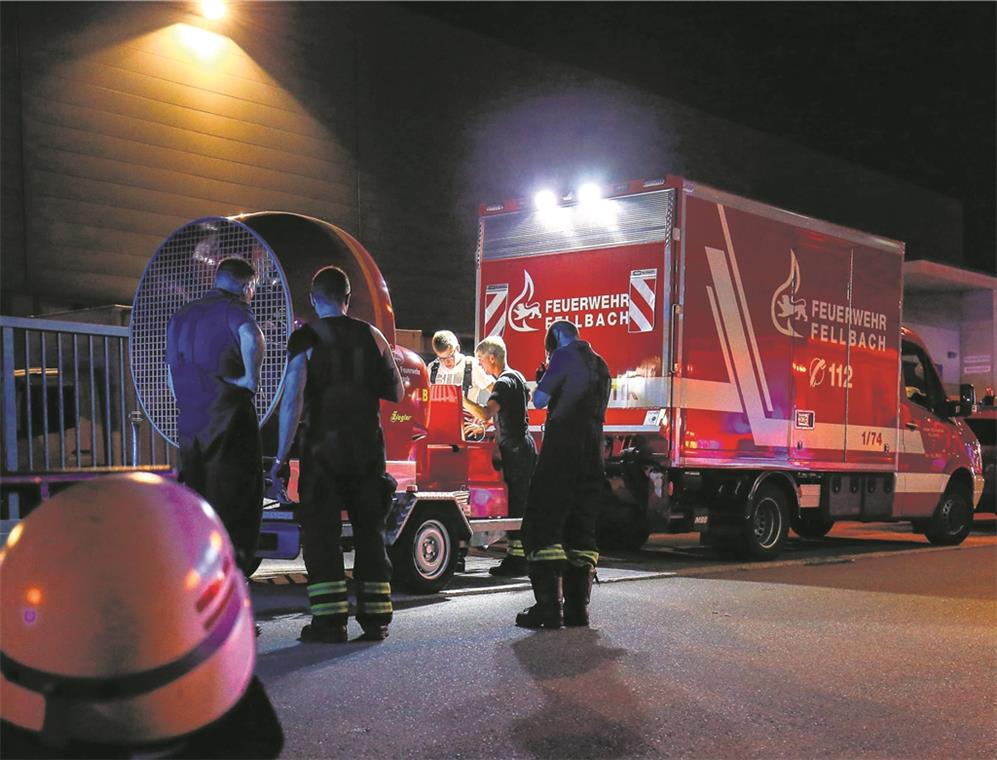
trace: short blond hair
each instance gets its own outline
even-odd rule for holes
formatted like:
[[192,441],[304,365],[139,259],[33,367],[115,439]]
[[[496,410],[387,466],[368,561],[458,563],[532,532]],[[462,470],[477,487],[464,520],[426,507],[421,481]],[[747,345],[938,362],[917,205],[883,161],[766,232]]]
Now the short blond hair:
[[432,347],[435,353],[440,353],[449,349],[459,353],[460,347],[459,341],[454,333],[449,330],[440,330],[435,333],[432,338]]
[[475,354],[485,354],[493,358],[503,364],[506,362],[506,346],[503,339],[497,335],[493,335],[485,338],[476,345]]

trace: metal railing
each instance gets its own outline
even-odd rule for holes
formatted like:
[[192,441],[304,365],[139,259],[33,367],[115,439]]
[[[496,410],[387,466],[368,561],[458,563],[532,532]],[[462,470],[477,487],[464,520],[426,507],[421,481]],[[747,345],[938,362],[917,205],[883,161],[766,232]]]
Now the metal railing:
[[[2,462],[5,473],[27,473],[125,466],[172,465],[176,460],[176,449],[160,436],[141,412],[128,366],[128,328],[33,318],[0,317],[0,352],[2,369]],[[17,505],[10,504],[11,518]]]

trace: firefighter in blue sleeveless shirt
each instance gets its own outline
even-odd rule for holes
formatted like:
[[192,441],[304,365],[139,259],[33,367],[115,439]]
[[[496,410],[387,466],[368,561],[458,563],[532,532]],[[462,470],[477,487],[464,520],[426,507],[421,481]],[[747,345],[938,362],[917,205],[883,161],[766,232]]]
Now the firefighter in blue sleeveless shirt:
[[240,567],[246,572],[253,569],[262,511],[263,483],[261,439],[254,402],[265,352],[265,339],[249,307],[255,291],[256,274],[250,262],[235,257],[222,260],[217,267],[214,288],[202,297],[180,308],[167,325],[167,349],[168,379],[179,409],[177,428],[180,456],[179,480],[203,496],[217,512],[230,535]]
[[515,624],[528,628],[552,628],[588,625],[588,603],[598,555],[595,532],[596,515],[605,480],[602,452],[603,423],[610,392],[610,375],[605,361],[579,335],[577,326],[561,319],[550,325],[544,344],[551,359],[533,393],[534,407],[549,408],[541,450],[528,495],[522,533],[536,604],[518,615]]
[[357,600],[356,617],[366,641],[385,639],[393,613],[390,595],[391,565],[384,546],[385,521],[394,494],[395,482],[386,471],[384,438],[380,420],[380,400],[401,401],[405,391],[387,339],[377,328],[367,322],[347,316],[350,294],[350,280],[341,268],[329,266],[318,271],[311,282],[311,302],[319,318],[293,332],[288,343],[289,362],[280,412],[278,453],[270,477],[278,481],[301,418],[299,487],[304,554],[312,619],[301,631],[301,640],[328,643],[347,642],[348,599],[341,542],[341,509],[347,509],[352,526],[355,549],[354,581]]

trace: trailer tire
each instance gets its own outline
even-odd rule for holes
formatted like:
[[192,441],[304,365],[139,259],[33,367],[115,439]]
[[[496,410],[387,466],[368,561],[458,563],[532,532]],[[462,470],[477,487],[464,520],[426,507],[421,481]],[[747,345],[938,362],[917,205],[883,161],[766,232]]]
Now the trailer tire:
[[389,554],[394,570],[393,577],[394,583],[404,590],[416,594],[436,594],[449,583],[457,569],[460,557],[460,549],[450,512],[444,505],[436,504],[416,508],[399,537],[389,549]]
[[791,521],[791,526],[794,532],[802,538],[811,539],[816,539],[823,538],[831,529],[836,522],[832,519],[817,517],[805,517],[801,515],[797,515]]
[[766,483],[760,486],[752,499],[741,528],[741,535],[736,547],[739,558],[753,561],[773,559],[780,554],[787,538],[789,527],[789,514],[788,499],[784,490],[773,484]]
[[973,524],[973,510],[969,502],[959,491],[952,489],[944,493],[931,519],[925,527],[925,534],[929,542],[936,545],[957,545],[962,543],[971,531]]

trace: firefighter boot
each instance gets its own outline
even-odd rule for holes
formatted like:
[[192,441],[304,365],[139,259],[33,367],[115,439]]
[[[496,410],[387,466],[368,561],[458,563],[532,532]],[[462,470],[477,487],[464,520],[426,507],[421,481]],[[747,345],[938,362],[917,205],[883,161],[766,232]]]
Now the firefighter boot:
[[500,577],[518,577],[527,575],[529,571],[528,561],[523,557],[507,555],[502,560],[500,564],[489,569],[489,574]]
[[556,629],[562,627],[562,583],[560,562],[544,561],[531,563],[529,575],[537,604],[516,615],[516,626],[533,629],[545,628]]
[[348,639],[347,626],[339,620],[331,616],[313,616],[311,623],[305,625],[300,632],[299,640],[303,642],[326,643],[346,643]]
[[589,625],[588,607],[594,575],[594,569],[588,563],[582,565],[569,564],[564,573],[563,580],[564,608],[564,625],[582,627]]

